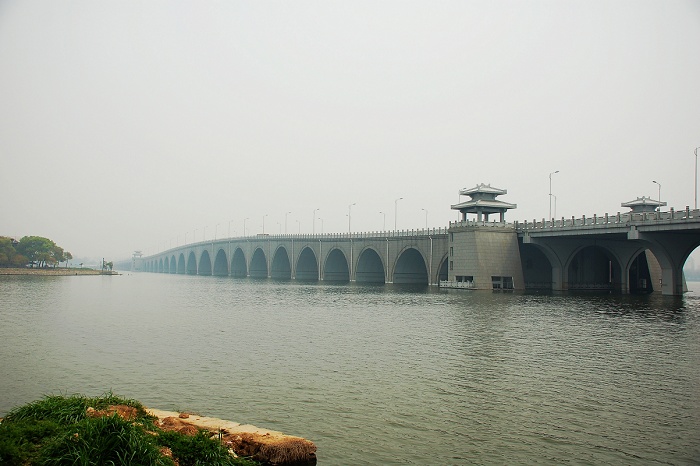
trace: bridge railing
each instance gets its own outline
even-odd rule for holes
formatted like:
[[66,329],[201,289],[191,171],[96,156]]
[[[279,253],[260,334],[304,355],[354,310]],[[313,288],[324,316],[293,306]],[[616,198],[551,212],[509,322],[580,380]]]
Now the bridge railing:
[[591,217],[583,216],[579,218],[572,217],[569,219],[566,218],[546,220],[544,218],[540,220],[534,219],[531,222],[527,220],[523,222],[516,221],[514,225],[517,230],[565,229],[588,227],[594,227],[604,225],[659,223],[664,223],[694,219],[700,219],[700,209],[690,209],[687,205],[684,210],[675,211],[672,207],[669,211],[661,212],[657,211],[653,212],[635,213],[630,212],[626,213],[622,213],[618,212],[614,215],[605,214],[601,216],[595,214]]
[[316,241],[320,240],[327,241],[351,239],[393,238],[410,237],[431,237],[443,235],[447,235],[448,228],[441,228],[431,228],[404,230],[395,230],[345,233],[291,234],[261,234],[244,236],[220,238],[182,244],[145,257],[162,254],[185,247],[192,247],[210,245],[213,243],[219,243],[233,241],[287,240],[312,240]]
[[469,227],[478,226],[498,228],[511,228],[515,227],[516,223],[503,222],[495,221],[490,221],[470,219],[460,221],[450,222],[448,228],[461,227]]

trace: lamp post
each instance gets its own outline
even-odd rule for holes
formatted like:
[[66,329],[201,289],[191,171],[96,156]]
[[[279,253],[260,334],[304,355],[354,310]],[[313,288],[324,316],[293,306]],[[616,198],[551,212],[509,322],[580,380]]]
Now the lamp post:
[[290,212],[285,212],[285,221],[284,226],[285,224],[284,233],[287,234],[287,215],[292,213]]
[[262,232],[264,235],[265,231],[265,217],[269,214],[264,214],[262,217]]
[[243,229],[243,236],[245,236],[247,235],[246,226],[246,221],[250,218],[244,218]]
[[660,198],[661,185],[660,183],[654,180],[651,181],[656,184],[657,184],[658,188],[658,200],[659,204],[658,211],[661,212],[661,196]]
[[218,226],[221,225],[217,223],[215,226],[215,230],[214,241],[216,241],[218,232]]
[[353,203],[348,206],[348,231],[350,234],[351,230],[351,207],[354,205],[356,205],[356,203]]
[[386,216],[385,212],[381,211],[379,213],[383,215],[383,231],[386,231]]
[[298,228],[298,234],[300,234],[300,222],[301,221],[297,220],[296,221]]
[[312,234],[315,234],[315,225],[316,215],[315,215],[318,210],[320,210],[321,209],[317,208],[313,210],[313,219],[312,230]]
[[554,201],[554,218],[556,218],[557,214],[556,215],[557,209],[557,196],[555,195],[553,195]]
[[427,231],[428,227],[428,209],[421,209],[424,213],[425,211],[425,228]]
[[401,197],[395,200],[395,230],[397,230],[397,207],[398,201],[403,199],[403,197]]
[[319,218],[319,219],[321,223],[321,234],[323,234],[324,226],[324,220],[323,218]]
[[552,175],[560,172],[557,169],[556,171],[549,173],[549,218],[551,221],[552,217]]
[[698,149],[700,149],[700,147],[696,147],[694,151],[695,155],[695,198],[694,209],[697,210],[697,195],[698,175]]

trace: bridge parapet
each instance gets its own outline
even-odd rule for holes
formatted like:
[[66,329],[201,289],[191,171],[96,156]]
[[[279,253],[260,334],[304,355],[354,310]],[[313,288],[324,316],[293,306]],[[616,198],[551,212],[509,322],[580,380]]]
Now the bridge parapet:
[[521,222],[516,221],[514,225],[518,233],[535,230],[576,230],[614,226],[647,225],[666,225],[691,221],[700,221],[700,209],[691,209],[687,207],[683,210],[677,211],[672,208],[666,212],[620,213],[613,215],[606,213],[601,216],[595,214],[591,217],[583,216],[579,219],[574,217],[548,220],[543,219],[539,221],[535,219],[531,222],[527,221]]

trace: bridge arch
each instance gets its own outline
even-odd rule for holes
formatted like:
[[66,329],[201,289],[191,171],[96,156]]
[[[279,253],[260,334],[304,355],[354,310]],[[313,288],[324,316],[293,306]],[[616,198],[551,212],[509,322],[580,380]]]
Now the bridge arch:
[[398,256],[394,268],[393,279],[393,283],[398,284],[428,284],[428,270],[426,265],[426,261],[422,253],[413,247],[405,247]]
[[171,274],[175,274],[177,271],[177,264],[175,255],[173,254],[170,259],[169,264],[170,264],[169,269],[169,273]]
[[226,254],[223,248],[220,248],[217,252],[214,263],[213,275],[218,276],[228,276],[229,272],[228,267],[228,262]]
[[296,280],[315,281],[319,279],[319,271],[317,258],[315,253],[311,247],[306,246],[301,251],[297,260],[295,278]]
[[[556,255],[551,250],[538,244],[530,243],[520,245],[521,265],[522,264],[524,285],[525,289],[529,289],[552,290],[554,287],[555,275],[553,262],[551,256]],[[554,258],[555,261],[558,262],[558,258]]]
[[169,257],[166,256],[164,261],[163,272],[165,273],[169,273],[170,271],[170,261]]
[[197,273],[197,266],[196,257],[194,251],[190,251],[187,262],[186,267],[186,272],[187,274],[196,275]]
[[337,248],[333,248],[328,254],[324,266],[324,273],[323,278],[327,281],[333,281],[346,282],[350,280],[350,277],[348,261],[343,251]]
[[250,269],[249,273],[250,277],[255,278],[268,278],[268,272],[267,259],[263,250],[261,247],[255,249],[250,262]]
[[212,268],[211,259],[208,251],[205,249],[200,256],[200,260],[199,265],[197,270],[199,275],[208,275],[206,276],[212,275]]
[[566,265],[567,274],[568,290],[614,290],[621,291],[622,285],[622,274],[620,262],[612,252],[603,246],[593,245],[588,245],[575,249]]
[[163,267],[164,267],[163,263],[163,259],[161,258],[160,257],[158,264],[158,272],[161,273],[163,272]]
[[186,270],[185,259],[184,253],[180,253],[177,264],[177,273],[180,274],[185,274]]
[[373,247],[366,247],[359,253],[355,273],[356,282],[375,283],[385,283],[386,279],[385,268],[380,255]]
[[700,246],[700,236],[691,231],[686,233],[684,232],[662,233],[656,234],[652,233],[644,234],[642,238],[648,245],[655,258],[657,259],[661,269],[661,289],[663,294],[672,295],[682,295],[686,289],[683,268],[686,262],[694,250]]
[[624,266],[624,274],[627,278],[627,288],[621,291],[633,294],[647,294],[656,291],[660,291],[661,273],[661,266],[651,250],[645,247],[641,247],[631,255],[629,261]]
[[449,274],[448,263],[449,265],[449,256],[445,253],[439,265],[435,284],[441,282],[439,281],[444,281],[448,280]]
[[291,279],[291,267],[289,258],[289,254],[284,246],[279,246],[276,250],[273,257],[270,274],[271,278],[280,279]]
[[239,246],[235,251],[232,258],[231,263],[231,276],[238,278],[244,278],[248,275],[247,266],[245,255]]

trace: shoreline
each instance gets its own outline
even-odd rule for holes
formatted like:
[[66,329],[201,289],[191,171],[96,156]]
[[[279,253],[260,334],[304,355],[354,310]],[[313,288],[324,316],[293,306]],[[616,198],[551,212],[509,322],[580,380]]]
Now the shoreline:
[[115,271],[106,271],[84,268],[58,268],[0,268],[0,275],[13,275],[36,276],[74,276],[79,275],[83,276],[102,275],[119,275],[119,273]]

